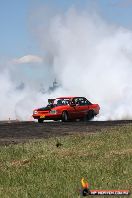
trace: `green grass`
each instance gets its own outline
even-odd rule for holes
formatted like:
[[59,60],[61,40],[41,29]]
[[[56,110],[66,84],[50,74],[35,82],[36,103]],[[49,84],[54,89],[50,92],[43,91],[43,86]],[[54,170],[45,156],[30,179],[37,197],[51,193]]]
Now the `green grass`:
[[[16,145],[12,145],[5,147],[0,147],[0,197],[5,198],[17,198],[15,197],[24,198],[42,198],[40,197],[49,198],[72,198],[80,197],[79,190],[81,187],[80,181],[83,176],[90,184],[90,189],[104,189],[109,190],[116,189],[128,189],[132,192],[132,125],[127,126],[110,129],[94,134],[80,135],[76,135],[57,138],[53,138],[37,141],[32,141],[29,143]],[[62,142],[62,146],[56,148],[56,142],[58,141]]]

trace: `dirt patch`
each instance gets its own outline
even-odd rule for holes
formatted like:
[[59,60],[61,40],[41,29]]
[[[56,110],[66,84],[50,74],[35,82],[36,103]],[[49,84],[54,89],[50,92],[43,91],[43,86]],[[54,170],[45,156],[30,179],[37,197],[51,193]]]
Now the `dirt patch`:
[[41,124],[34,122],[6,122],[0,122],[0,145],[5,145],[23,143],[28,141],[31,139],[37,139],[53,137],[57,137],[67,135],[79,134],[94,133],[100,132],[103,129],[116,127],[114,126],[121,126],[125,125],[132,124],[132,120],[123,120],[121,121],[101,121],[81,122],[69,122],[65,123],[61,122],[46,122]]

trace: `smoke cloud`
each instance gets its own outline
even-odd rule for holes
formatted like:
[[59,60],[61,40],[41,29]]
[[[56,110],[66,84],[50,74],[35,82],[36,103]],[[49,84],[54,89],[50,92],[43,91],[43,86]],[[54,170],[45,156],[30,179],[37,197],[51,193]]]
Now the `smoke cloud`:
[[34,55],[27,55],[22,57],[21,57],[13,60],[13,63],[17,64],[30,63],[39,63],[43,62],[43,59],[41,57]]
[[[31,116],[33,108],[45,105],[48,98],[71,95],[84,96],[88,98],[91,102],[100,104],[101,110],[97,120],[132,119],[132,105],[131,101],[132,95],[132,44],[132,31],[123,27],[108,23],[100,16],[94,12],[79,11],[73,8],[72,8],[64,13],[51,14],[47,13],[38,21],[36,17],[32,26],[35,30],[35,34],[40,45],[40,48],[44,55],[44,62],[39,61],[38,65],[31,64],[21,65],[12,64],[11,68],[7,67],[2,72],[0,75],[0,81],[2,86],[0,88],[1,94],[0,107],[2,111],[0,115],[0,119],[7,119],[7,117],[17,118],[23,120],[27,120]],[[52,93],[47,93],[43,94],[39,89],[42,84],[46,90],[55,77],[62,86]],[[15,89],[22,81],[24,84],[23,89]]]

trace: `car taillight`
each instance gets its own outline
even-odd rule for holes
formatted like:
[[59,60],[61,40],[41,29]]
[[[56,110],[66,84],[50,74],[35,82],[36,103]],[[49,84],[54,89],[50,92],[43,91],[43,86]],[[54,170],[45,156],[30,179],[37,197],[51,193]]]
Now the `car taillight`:
[[33,114],[37,114],[38,113],[36,109],[35,111],[34,109]]

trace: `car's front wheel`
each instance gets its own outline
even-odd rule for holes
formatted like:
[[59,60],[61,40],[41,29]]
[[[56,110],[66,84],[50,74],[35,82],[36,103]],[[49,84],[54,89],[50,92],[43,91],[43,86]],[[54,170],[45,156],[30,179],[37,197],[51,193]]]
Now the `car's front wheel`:
[[63,111],[62,116],[62,120],[63,122],[67,122],[69,120],[68,117],[68,113],[65,111]]
[[44,119],[39,118],[38,121],[38,123],[43,123]]

